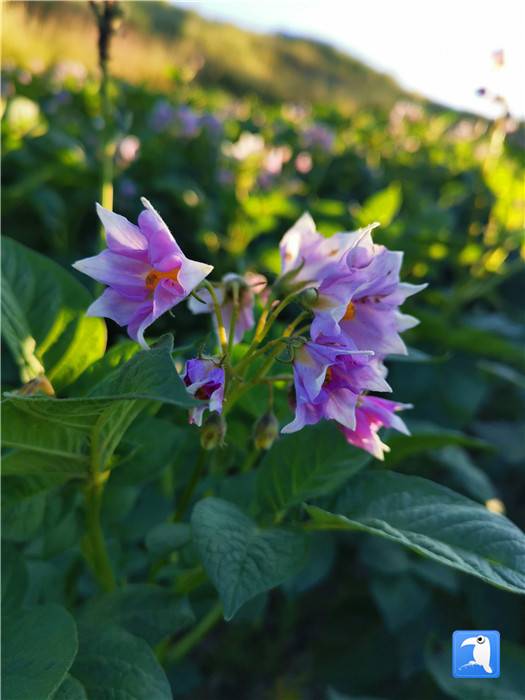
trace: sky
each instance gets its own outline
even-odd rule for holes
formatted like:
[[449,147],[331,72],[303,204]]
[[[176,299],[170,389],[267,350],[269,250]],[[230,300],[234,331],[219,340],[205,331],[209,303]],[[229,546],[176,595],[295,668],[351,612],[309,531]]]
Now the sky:
[[[498,115],[498,109],[487,100],[476,96],[476,88],[485,87],[505,96],[515,117],[525,118],[525,0],[375,0],[176,0],[174,4],[198,12],[207,18],[230,22],[257,32],[284,32],[323,40],[395,78],[402,87],[444,104],[493,117]],[[492,53],[502,49],[505,56],[505,66],[495,69]]]

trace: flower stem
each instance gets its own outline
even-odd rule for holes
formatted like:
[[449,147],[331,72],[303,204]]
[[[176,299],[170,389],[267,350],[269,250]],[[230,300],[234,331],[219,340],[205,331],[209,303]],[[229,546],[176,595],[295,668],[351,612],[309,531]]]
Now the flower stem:
[[233,283],[233,309],[230,324],[228,342],[228,351],[231,356],[233,348],[235,335],[235,329],[240,309],[239,290],[240,292],[238,283]]
[[86,488],[85,496],[86,502],[86,521],[87,531],[86,536],[89,559],[95,575],[102,589],[107,592],[115,590],[116,582],[106,545],[100,519],[103,493],[105,481],[101,474],[95,474]]
[[180,522],[186,513],[195,489],[198,484],[205,465],[206,455],[206,450],[201,449],[189,481],[183,493],[176,511],[173,517],[173,522]]
[[197,624],[194,628],[181,638],[165,656],[164,660],[165,666],[179,661],[191,651],[196,646],[221,618],[222,614],[222,604],[217,602]]
[[203,284],[208,290],[212,299],[212,301],[217,323],[219,341],[223,353],[225,357],[228,357],[228,341],[221,311],[220,305],[213,285],[206,280],[204,280]]

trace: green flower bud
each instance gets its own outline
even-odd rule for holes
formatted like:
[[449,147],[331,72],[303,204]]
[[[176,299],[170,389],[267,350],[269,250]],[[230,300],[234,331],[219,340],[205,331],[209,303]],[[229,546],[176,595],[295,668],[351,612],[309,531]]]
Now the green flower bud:
[[300,293],[298,300],[302,305],[309,309],[313,307],[318,300],[319,294],[317,290],[313,287],[309,287]]
[[279,423],[274,413],[270,411],[259,418],[255,424],[253,433],[255,446],[258,449],[269,450],[279,435]]
[[200,442],[203,449],[210,450],[223,446],[227,427],[226,422],[222,416],[216,412],[209,414],[202,427],[200,435]]

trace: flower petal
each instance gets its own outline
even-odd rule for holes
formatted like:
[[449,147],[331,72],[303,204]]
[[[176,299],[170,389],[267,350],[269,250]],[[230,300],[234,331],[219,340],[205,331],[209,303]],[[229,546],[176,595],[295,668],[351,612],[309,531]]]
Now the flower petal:
[[86,312],[87,316],[108,318],[114,321],[121,326],[127,325],[135,315],[139,311],[144,308],[144,303],[149,311],[150,303],[138,300],[131,299],[124,297],[115,290],[109,287],[104,290],[103,294],[90,305]]
[[108,248],[116,253],[147,262],[147,240],[138,227],[122,216],[106,209],[97,203],[96,208],[97,213],[105,229]]
[[73,267],[101,283],[111,286],[124,295],[133,299],[145,299],[148,293],[145,284],[145,278],[151,268],[146,263],[105,249],[97,255],[74,262]]

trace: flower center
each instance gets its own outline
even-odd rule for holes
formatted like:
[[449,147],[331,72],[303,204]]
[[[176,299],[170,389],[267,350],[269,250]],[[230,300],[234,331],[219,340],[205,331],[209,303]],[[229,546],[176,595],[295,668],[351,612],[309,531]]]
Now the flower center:
[[328,367],[326,371],[325,379],[323,383],[323,387],[325,387],[332,381],[332,377],[333,373],[331,367]]
[[152,269],[148,274],[145,279],[145,284],[148,291],[153,292],[160,281],[164,279],[170,279],[175,282],[177,282],[179,269],[175,269],[167,272],[157,271],[159,270]]
[[356,311],[355,306],[352,302],[349,302],[342,320],[346,321],[354,319]]

